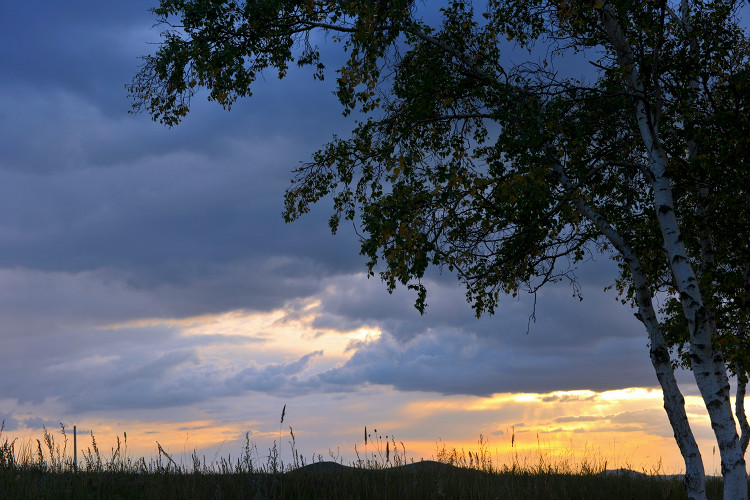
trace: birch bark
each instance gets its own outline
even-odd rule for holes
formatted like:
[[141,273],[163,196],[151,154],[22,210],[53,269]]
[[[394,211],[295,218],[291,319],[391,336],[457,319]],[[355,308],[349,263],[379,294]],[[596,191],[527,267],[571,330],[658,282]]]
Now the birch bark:
[[744,402],[748,380],[746,368],[738,365],[736,368],[737,374],[738,384],[735,401],[735,413],[741,430],[740,445],[743,454],[743,456],[747,449],[748,443],[750,440],[750,425],[747,418],[744,407]]
[[747,500],[747,472],[731,407],[727,372],[721,352],[713,349],[712,340],[716,333],[716,327],[711,312],[704,304],[695,272],[690,264],[676,215],[670,179],[667,174],[668,157],[659,140],[658,127],[653,114],[646,106],[647,98],[643,88],[635,56],[611,6],[607,3],[601,8],[603,24],[609,39],[615,48],[622,67],[628,69],[626,81],[630,91],[637,96],[634,100],[634,109],[642,141],[648,156],[653,192],[653,202],[673,276],[690,332],[690,356],[692,372],[707,409],[720,452],[724,482],[724,500]]
[[[740,440],[740,445],[743,455],[745,454],[750,440],[750,426],[746,414],[744,404],[748,379],[748,368],[746,364],[738,361],[735,365],[735,371],[737,375],[737,387],[735,401],[735,413],[741,431]],[[741,305],[742,322],[738,336],[742,339],[747,336],[747,315],[750,311],[750,261],[744,264],[743,275],[743,297]],[[748,197],[748,203],[750,206],[750,197]]]
[[[632,248],[618,232],[608,223],[604,217],[578,198],[573,201],[576,208],[582,215],[593,223],[622,256],[630,271],[633,279],[638,309],[636,316],[646,327],[650,342],[650,357],[663,393],[664,407],[673,430],[674,436],[686,466],[684,483],[690,500],[706,500],[705,472],[701,455],[686,414],[684,398],[678,386],[670,360],[669,350],[655,312],[651,292],[639,259]],[[569,190],[575,188],[566,175],[562,166],[558,164],[555,169],[560,176],[562,184]]]

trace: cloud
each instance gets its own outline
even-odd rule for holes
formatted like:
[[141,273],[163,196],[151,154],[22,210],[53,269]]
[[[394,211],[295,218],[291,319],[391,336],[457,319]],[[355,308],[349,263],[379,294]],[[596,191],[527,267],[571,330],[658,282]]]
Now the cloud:
[[[604,293],[601,277],[579,283],[585,298],[581,301],[572,296],[570,287],[564,284],[550,285],[538,292],[535,305],[533,296],[522,294],[519,298],[501,297],[500,305],[495,315],[477,319],[465,298],[464,290],[457,281],[441,281],[423,280],[429,292],[426,315],[420,316],[413,306],[415,295],[401,287],[392,294],[386,293],[385,286],[376,278],[365,280],[359,275],[340,275],[329,279],[320,295],[322,302],[315,326],[327,328],[351,329],[353,325],[365,323],[379,326],[399,339],[407,340],[428,328],[444,327],[468,330],[481,337],[502,339],[537,352],[545,350],[585,349],[607,338],[642,339],[645,347],[647,336],[644,328],[634,317],[631,309],[615,300],[615,293]],[[613,263],[591,263],[596,268],[615,277],[616,270]],[[530,321],[531,313],[535,313],[536,321]]]
[[0,269],[61,273],[92,273],[135,290],[151,290],[163,297],[153,304],[166,315],[186,315],[243,308],[273,309],[285,301],[316,293],[320,279],[364,268],[353,232],[344,230],[334,238],[328,233],[325,213],[319,209],[292,225],[282,221],[283,195],[292,167],[309,155],[314,146],[297,137],[293,139],[256,123],[257,135],[247,131],[247,121],[233,124],[227,134],[207,134],[199,122],[170,132],[126,115],[116,119],[102,112],[101,103],[89,97],[58,89],[40,94],[35,88],[0,86],[1,128],[8,133],[0,134],[0,210],[5,215],[0,223]]
[[[0,355],[0,389],[9,397],[37,404],[54,398],[75,411],[122,408],[161,408],[191,404],[255,391],[292,396],[307,393],[348,393],[370,385],[384,385],[400,391],[484,396],[500,392],[542,392],[581,388],[599,390],[622,387],[655,385],[642,339],[580,333],[581,339],[568,345],[559,341],[559,329],[548,331],[538,325],[527,335],[523,330],[523,303],[517,307],[517,316],[467,321],[465,326],[449,326],[443,317],[452,306],[457,315],[466,314],[466,305],[453,300],[461,291],[446,286],[438,289],[444,304],[434,316],[420,317],[399,294],[387,295],[379,282],[365,279],[363,275],[337,276],[317,280],[307,276],[279,279],[275,272],[294,259],[282,259],[262,270],[255,266],[227,266],[220,274],[195,277],[190,283],[135,286],[121,279],[121,273],[104,269],[74,273],[22,269],[0,270],[0,314],[4,319],[4,350]],[[209,324],[200,335],[186,335],[190,327],[177,320],[192,313],[212,315],[218,310],[232,310],[244,306],[261,314],[275,307],[284,312],[275,323],[242,333],[212,331]],[[327,340],[364,327],[379,329],[383,334],[366,340],[350,340],[345,357],[335,362],[320,350]],[[269,342],[275,327],[306,328],[310,349],[289,359],[294,343],[274,348]],[[174,325],[167,320],[138,323],[135,318],[176,317]],[[19,379],[14,373],[31,373]],[[107,325],[124,323],[113,330]]]
[[38,417],[30,417],[22,420],[21,423],[28,429],[32,429],[37,430],[45,428],[49,431],[60,425],[60,422],[56,422],[51,420]]
[[10,413],[0,411],[0,425],[2,426],[2,430],[7,431],[12,431],[18,429],[20,426],[20,422]]
[[317,351],[307,354],[292,362],[286,363],[273,363],[259,368],[254,366],[244,369],[226,381],[228,388],[235,393],[240,393],[244,391],[256,391],[282,395],[298,393],[299,375],[307,368],[314,357],[322,356],[324,351]]
[[567,394],[559,395],[555,394],[551,394],[543,397],[540,399],[544,402],[566,403],[570,402],[591,401],[596,400],[596,395],[593,394],[585,396],[573,395]]
[[581,415],[579,416],[571,416],[557,417],[553,420],[557,423],[580,422],[596,422],[610,418],[602,415]]
[[374,340],[358,344],[351,358],[342,365],[317,376],[322,383],[333,386],[364,384],[386,384],[402,391],[429,391],[445,394],[467,394],[483,396],[504,392],[550,392],[558,390],[588,389],[597,391],[634,386],[654,386],[657,380],[649,373],[647,356],[635,341],[605,339],[586,351],[566,350],[556,354],[545,350],[535,356],[529,348],[518,349],[497,343],[494,339],[484,338],[467,331],[445,329],[441,330],[428,330],[406,342],[400,342],[387,333]]
[[[323,356],[323,350],[316,350],[289,360],[289,352],[271,340],[264,326],[253,326],[249,319],[243,327],[241,316],[234,326],[227,328],[221,316],[198,317],[191,320],[145,320],[109,325],[104,320],[111,319],[106,311],[99,311],[99,325],[75,320],[82,311],[72,311],[68,325],[53,324],[49,321],[40,322],[33,331],[7,338],[4,344],[8,349],[0,353],[0,392],[20,404],[42,405],[54,400],[68,412],[108,411],[141,408],[175,408],[255,392],[292,396],[309,391],[303,375],[315,359]],[[265,322],[272,326],[272,316]],[[112,295],[102,294],[110,300]]]

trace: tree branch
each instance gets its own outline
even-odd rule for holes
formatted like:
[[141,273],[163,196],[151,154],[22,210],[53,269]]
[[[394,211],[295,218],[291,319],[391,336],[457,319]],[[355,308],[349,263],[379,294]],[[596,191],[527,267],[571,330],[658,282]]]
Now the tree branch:
[[746,368],[739,362],[735,364],[735,370],[737,374],[737,388],[735,402],[735,414],[737,418],[741,432],[740,440],[740,444],[743,455],[745,454],[750,440],[750,426],[745,411],[744,402],[748,380]]
[[[495,85],[502,84],[494,76],[486,72],[475,63],[470,56],[445,43],[421,30],[416,23],[411,22],[406,25],[404,31],[413,35],[453,56],[476,76]],[[508,76],[504,69],[498,65],[498,68],[505,77],[507,82]]]
[[417,120],[414,122],[415,124],[432,123],[441,121],[458,120],[464,120],[477,118],[486,119],[492,119],[495,117],[491,114],[487,113],[471,113],[469,114],[462,114],[446,115],[427,119]]

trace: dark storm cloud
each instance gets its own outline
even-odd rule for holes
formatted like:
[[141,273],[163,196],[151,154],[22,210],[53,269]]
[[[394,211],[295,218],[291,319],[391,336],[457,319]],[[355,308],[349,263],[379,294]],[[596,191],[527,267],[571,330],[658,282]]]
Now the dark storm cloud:
[[[351,231],[332,239],[325,228],[326,214],[320,209],[296,224],[286,226],[281,219],[283,189],[287,186],[291,169],[329,138],[342,121],[333,97],[307,75],[280,82],[259,82],[255,99],[238,104],[230,114],[197,98],[193,113],[183,125],[170,130],[149,121],[148,117],[127,115],[128,104],[123,87],[137,70],[138,56],[154,49],[145,42],[157,38],[158,29],[151,31],[150,2],[107,7],[99,1],[31,7],[22,3],[4,6],[3,20],[14,19],[2,36],[25,50],[11,52],[0,86],[0,267],[77,274],[94,271],[101,279],[147,293],[147,302],[134,292],[128,297],[146,307],[140,311],[130,303],[120,303],[123,313],[112,316],[161,314],[175,316],[239,308],[270,309],[281,306],[286,299],[313,294],[321,277],[350,270],[361,265]],[[59,302],[75,300],[65,294],[59,294]],[[89,299],[82,290],[81,302]]]
[[[351,232],[332,238],[325,229],[325,215],[320,211],[292,225],[285,225],[281,219],[283,189],[287,186],[290,166],[305,154],[304,148],[284,137],[248,137],[228,142],[220,153],[177,151],[159,155],[142,154],[131,162],[101,167],[84,158],[94,149],[84,142],[103,133],[84,134],[87,128],[101,131],[107,127],[65,123],[59,135],[49,131],[45,147],[29,144],[15,147],[26,159],[13,162],[31,169],[8,168],[0,171],[0,266],[59,271],[79,272],[106,268],[124,282],[137,288],[182,287],[185,299],[192,294],[201,310],[224,310],[235,307],[272,308],[296,294],[312,293],[321,274],[337,273],[361,266]],[[128,134],[128,129],[107,138],[108,143]],[[134,151],[142,146],[134,139],[129,146]],[[314,277],[307,284],[299,282],[305,275]],[[293,290],[281,285],[294,280]],[[262,299],[262,303],[252,304],[253,297]],[[226,302],[228,293],[235,299]],[[16,135],[28,137],[28,131]],[[76,136],[71,140],[59,136]]]
[[[179,283],[170,284],[146,282],[151,277],[135,278],[132,272],[100,270],[75,273],[52,272],[24,269],[0,270],[0,317],[4,318],[0,332],[4,340],[16,339],[36,343],[39,336],[56,336],[61,324],[67,329],[84,329],[146,317],[182,317],[243,308],[259,310],[280,308],[288,298],[300,295],[305,296],[315,293],[320,285],[316,280],[303,277],[280,278],[274,272],[274,267],[263,262],[247,261],[224,266],[217,265],[198,272],[188,269],[193,274],[179,277]],[[1,350],[0,360],[14,354],[6,350]]]
[[[38,86],[46,90],[57,87],[67,87],[90,93],[102,82],[115,77],[118,69],[124,69],[125,64],[132,64],[131,52],[125,50],[128,44],[142,43],[156,40],[157,31],[144,40],[148,34],[149,20],[148,8],[154,3],[147,0],[137,0],[125,3],[100,2],[95,0],[76,0],[69,2],[35,1],[31,2],[4,2],[0,9],[0,25],[4,38],[13,44],[5,46],[15,49],[4,51],[5,80]],[[132,31],[139,31],[137,38]]]
[[291,130],[302,152],[278,172],[285,181],[289,169],[302,160],[346,123],[329,88],[312,80],[310,70],[290,69],[291,78],[278,82],[273,74],[261,76],[255,87],[253,98],[236,103],[231,114],[214,104],[205,102],[205,94],[199,94],[192,103],[191,114],[180,126],[170,130],[151,122],[147,115],[133,116],[126,114],[130,107],[125,84],[130,82],[142,62],[139,57],[154,51],[163,27],[152,26],[155,19],[148,9],[157,5],[156,1],[113,3],[78,0],[71,2],[12,2],[1,5],[0,25],[4,46],[12,48],[3,53],[3,74],[0,78],[0,117],[4,133],[0,137],[0,166],[30,172],[59,172],[61,168],[85,168],[133,161],[140,156],[186,150],[220,156],[232,140],[258,139],[262,142],[275,134],[286,135]]

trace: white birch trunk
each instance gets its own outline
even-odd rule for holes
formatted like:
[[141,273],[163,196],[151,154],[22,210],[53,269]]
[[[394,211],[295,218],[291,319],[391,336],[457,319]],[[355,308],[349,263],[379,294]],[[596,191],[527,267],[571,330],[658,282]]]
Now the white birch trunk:
[[654,204],[670,266],[690,332],[690,350],[691,368],[707,409],[720,452],[724,482],[724,500],[747,500],[747,475],[743,456],[731,407],[728,378],[723,358],[718,350],[713,349],[712,340],[716,333],[716,326],[703,302],[695,273],[689,262],[674,209],[671,182],[666,173],[667,155],[659,143],[657,133],[652,127],[644,103],[638,99],[636,103],[636,114],[644,143],[648,152],[654,196]]
[[[590,220],[613,245],[623,257],[633,277],[636,293],[638,309],[636,316],[646,327],[650,342],[650,357],[663,393],[664,407],[686,467],[684,483],[690,500],[706,500],[705,470],[701,455],[686,414],[684,400],[674,375],[667,345],[653,306],[652,295],[647,283],[640,261],[630,245],[614,229],[604,218],[580,199],[574,199],[575,206],[583,216]],[[572,189],[573,185],[567,177],[560,164],[555,167],[566,189]]]
[[674,209],[671,182],[666,173],[667,156],[660,144],[655,130],[650,126],[649,119],[644,103],[639,100],[636,104],[636,114],[644,143],[648,152],[654,195],[654,206],[661,229],[670,266],[690,332],[690,352],[691,368],[707,409],[720,452],[724,479],[724,500],[747,500],[747,474],[730,402],[728,378],[723,358],[718,350],[713,349],[712,340],[716,333],[716,326],[704,304],[695,273],[689,262]]
[[691,368],[707,409],[720,452],[724,482],[724,500],[747,500],[747,474],[735,422],[732,413],[727,372],[721,353],[713,349],[712,340],[717,330],[710,313],[704,305],[695,272],[689,262],[674,208],[671,181],[667,174],[668,158],[659,140],[657,127],[653,116],[646,107],[645,98],[637,64],[631,48],[618,22],[616,14],[608,3],[602,7],[602,20],[609,39],[615,47],[622,67],[629,70],[627,84],[630,90],[637,96],[634,100],[635,113],[643,143],[648,154],[655,208],[671,270],[690,332],[690,350]]
[[737,386],[735,402],[735,413],[741,430],[740,441],[740,445],[743,455],[746,451],[750,437],[750,425],[748,422],[744,407],[744,403],[748,379],[747,377],[747,373],[744,367],[737,365]]
[[[750,440],[750,425],[747,418],[744,406],[745,397],[748,380],[748,368],[746,364],[738,361],[735,365],[735,371],[737,375],[737,386],[735,402],[735,413],[741,431],[740,438],[740,445],[743,455],[745,454]],[[750,262],[746,262],[743,271],[744,297],[742,301],[741,308],[743,318],[739,333],[740,338],[744,337],[748,334],[747,321],[747,314],[750,313]],[[750,193],[747,199],[749,207],[750,205]]]
[[618,242],[613,238],[609,238],[617,248],[617,242],[621,245],[618,249],[628,265],[634,280],[638,310],[636,316],[644,325],[648,331],[650,343],[650,357],[663,392],[664,407],[669,419],[677,443],[686,466],[684,482],[690,500],[706,499],[705,475],[703,461],[686,414],[684,400],[674,375],[667,344],[665,340],[653,306],[651,292],[648,286],[639,260],[632,251],[622,240]]

